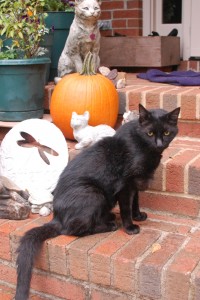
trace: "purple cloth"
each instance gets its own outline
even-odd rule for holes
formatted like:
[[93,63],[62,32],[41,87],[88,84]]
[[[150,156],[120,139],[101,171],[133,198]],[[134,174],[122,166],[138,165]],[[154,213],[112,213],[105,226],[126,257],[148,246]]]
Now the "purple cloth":
[[188,71],[175,71],[168,73],[155,69],[151,69],[144,73],[140,73],[136,76],[139,78],[148,80],[154,82],[160,83],[164,83],[181,86],[200,86],[200,72]]

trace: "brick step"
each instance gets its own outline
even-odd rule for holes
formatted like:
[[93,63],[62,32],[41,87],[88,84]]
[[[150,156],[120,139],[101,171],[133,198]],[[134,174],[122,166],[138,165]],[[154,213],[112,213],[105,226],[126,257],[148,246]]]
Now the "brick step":
[[175,86],[168,84],[163,84],[150,82],[146,80],[138,79],[135,74],[127,74],[127,85],[124,89],[118,90],[120,102],[120,111],[122,114],[124,110],[137,110],[139,103],[143,104],[147,109],[151,109],[157,107],[163,108],[168,111],[172,110],[179,106],[181,107],[180,120],[179,129],[180,127],[179,135],[184,136],[195,137],[200,138],[200,90],[198,86],[191,87],[181,86]]
[[200,138],[200,121],[186,121],[180,120],[179,123],[179,136],[182,136],[194,138]]
[[154,210],[162,211],[188,216],[198,216],[200,212],[200,139],[184,138],[176,138],[171,144],[169,148],[164,151],[161,163],[155,173],[154,179],[151,183],[148,191],[140,194],[141,202],[142,206]]
[[[50,299],[59,300],[63,299],[70,300],[142,300],[152,300],[156,299],[167,300],[185,300],[189,299],[196,300],[200,299],[200,258],[199,254],[200,248],[200,224],[198,219],[176,217],[164,214],[149,213],[149,218],[141,224],[141,230],[140,234],[132,236],[126,234],[119,228],[116,232],[99,234],[81,238],[66,236],[62,236],[46,241],[39,256],[36,261],[31,284],[32,300],[39,300]],[[0,292],[5,298],[0,299],[9,300],[16,283],[16,275],[15,264],[16,256],[15,252],[19,240],[26,230],[42,224],[51,218],[31,214],[29,219],[21,221],[0,220]],[[120,219],[116,208],[117,219],[120,227]]]

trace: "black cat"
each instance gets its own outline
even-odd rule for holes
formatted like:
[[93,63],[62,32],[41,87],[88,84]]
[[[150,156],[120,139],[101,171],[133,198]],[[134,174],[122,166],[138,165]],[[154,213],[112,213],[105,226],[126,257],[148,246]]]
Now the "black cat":
[[119,205],[122,222],[125,232],[129,234],[135,234],[139,232],[139,226],[133,224],[132,220],[145,220],[147,217],[146,213],[140,212],[138,200],[138,190],[143,190],[147,188],[149,179],[151,179],[155,170],[159,165],[163,150],[167,148],[178,132],[177,123],[180,108],[175,109],[169,113],[161,109],[157,109],[148,111],[141,105],[139,105],[139,119],[128,122],[119,128],[113,137],[107,137],[82,152],[73,160],[68,164],[61,175],[54,193],[54,213],[53,220],[43,226],[31,229],[22,238],[18,249],[17,268],[18,277],[15,300],[28,300],[32,269],[35,257],[41,247],[43,241],[63,234],[81,236],[116,230],[115,216],[111,211],[118,201]]

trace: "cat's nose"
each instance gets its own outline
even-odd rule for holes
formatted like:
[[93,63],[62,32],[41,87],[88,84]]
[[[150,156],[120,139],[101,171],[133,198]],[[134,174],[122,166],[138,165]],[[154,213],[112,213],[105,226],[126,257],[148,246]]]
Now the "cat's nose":
[[158,138],[156,140],[156,144],[158,148],[163,148],[163,143],[162,139]]

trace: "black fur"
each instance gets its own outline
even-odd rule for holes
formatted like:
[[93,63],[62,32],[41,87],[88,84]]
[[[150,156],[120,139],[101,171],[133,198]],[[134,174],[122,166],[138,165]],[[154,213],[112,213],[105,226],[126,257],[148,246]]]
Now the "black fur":
[[147,111],[142,105],[139,105],[139,119],[127,123],[120,127],[114,136],[105,138],[82,152],[73,160],[69,163],[61,175],[54,193],[54,216],[52,221],[40,227],[29,230],[21,240],[18,250],[17,267],[18,278],[17,283],[16,300],[28,300],[31,276],[34,259],[44,240],[63,234],[81,236],[103,232],[112,231],[117,229],[114,216],[111,211],[118,201],[120,208],[120,213],[124,230],[129,234],[134,234],[139,232],[139,226],[133,224],[132,220],[138,220],[142,221],[147,218],[147,214],[139,211],[138,190],[144,190],[147,188],[149,179],[151,179],[155,170],[159,165],[163,150],[169,145],[178,132],[177,125],[178,116],[180,109],[178,108],[169,113],[160,109]]

